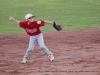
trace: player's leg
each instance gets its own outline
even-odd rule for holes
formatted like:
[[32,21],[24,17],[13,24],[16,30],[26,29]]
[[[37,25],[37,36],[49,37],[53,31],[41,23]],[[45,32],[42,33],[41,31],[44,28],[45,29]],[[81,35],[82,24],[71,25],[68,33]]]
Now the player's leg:
[[26,63],[31,53],[34,49],[34,48],[36,41],[36,36],[30,36],[29,46],[26,52],[22,61],[22,63]]
[[43,35],[42,32],[39,36],[38,34],[38,42],[41,49],[49,56],[51,61],[54,60],[54,57],[52,52],[46,47],[44,43]]

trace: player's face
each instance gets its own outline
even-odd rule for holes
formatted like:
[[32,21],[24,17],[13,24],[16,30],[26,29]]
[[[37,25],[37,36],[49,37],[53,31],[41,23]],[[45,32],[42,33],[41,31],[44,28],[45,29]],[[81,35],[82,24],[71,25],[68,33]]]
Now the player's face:
[[35,20],[33,18],[29,18],[28,20],[27,18],[28,22],[33,22]]

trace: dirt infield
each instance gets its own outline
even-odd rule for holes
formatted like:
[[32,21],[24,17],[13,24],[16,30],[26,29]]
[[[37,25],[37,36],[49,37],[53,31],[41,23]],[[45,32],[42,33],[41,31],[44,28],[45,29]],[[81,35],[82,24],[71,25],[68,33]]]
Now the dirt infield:
[[31,54],[30,58],[27,64],[21,64],[22,59],[25,53],[28,46],[29,36],[25,35],[27,34],[22,34],[0,35],[0,75],[100,75],[100,29],[91,29],[87,30],[74,30],[70,31],[52,32],[45,32],[43,33],[46,46],[54,53],[55,57],[55,61],[51,62],[44,52],[42,51],[37,43],[34,50]]

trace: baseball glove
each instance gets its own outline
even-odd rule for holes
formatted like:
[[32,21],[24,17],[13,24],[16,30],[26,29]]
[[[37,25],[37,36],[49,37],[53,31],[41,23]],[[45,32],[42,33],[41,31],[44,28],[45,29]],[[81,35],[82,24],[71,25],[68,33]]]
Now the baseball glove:
[[62,30],[62,29],[61,25],[56,23],[57,22],[53,22],[53,27],[58,31]]

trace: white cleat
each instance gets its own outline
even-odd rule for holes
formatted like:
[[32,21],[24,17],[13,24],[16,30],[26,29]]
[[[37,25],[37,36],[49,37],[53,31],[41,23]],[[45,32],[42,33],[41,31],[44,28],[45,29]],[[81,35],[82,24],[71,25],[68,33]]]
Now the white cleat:
[[27,63],[27,58],[23,58],[22,63],[23,64]]
[[54,59],[54,55],[50,55],[49,57],[52,62]]

